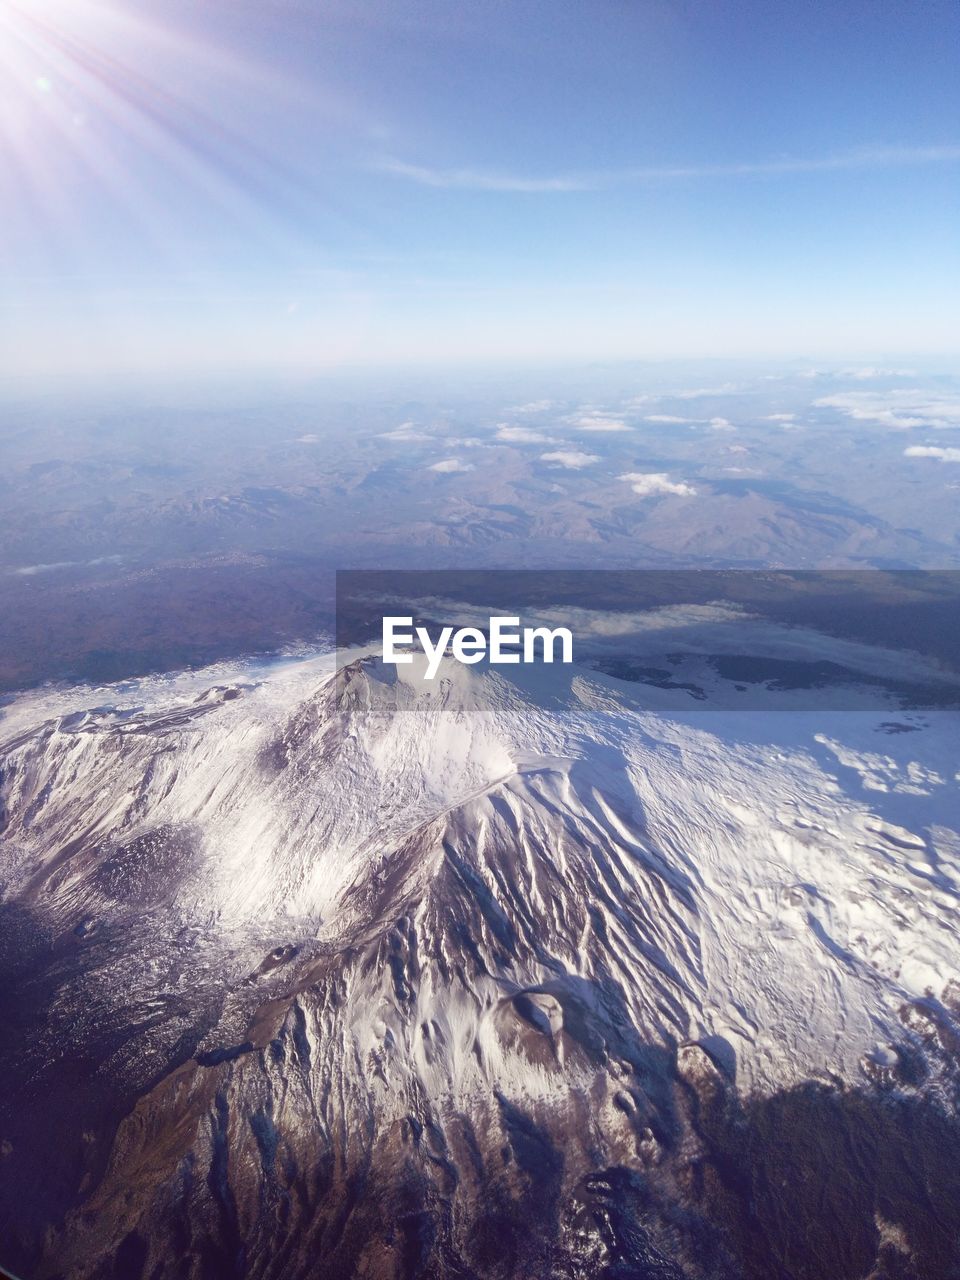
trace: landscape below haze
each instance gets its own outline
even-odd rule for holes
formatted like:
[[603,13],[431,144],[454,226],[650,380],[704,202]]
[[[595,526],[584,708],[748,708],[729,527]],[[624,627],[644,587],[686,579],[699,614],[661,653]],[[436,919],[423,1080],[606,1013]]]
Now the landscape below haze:
[[951,568],[960,565],[960,379],[952,367],[812,366],[799,361],[789,365],[644,363],[521,373],[339,375],[282,391],[263,385],[78,396],[7,403],[0,451],[0,689],[12,690],[52,679],[113,679],[315,642],[333,635],[333,572],[339,568],[760,568]]

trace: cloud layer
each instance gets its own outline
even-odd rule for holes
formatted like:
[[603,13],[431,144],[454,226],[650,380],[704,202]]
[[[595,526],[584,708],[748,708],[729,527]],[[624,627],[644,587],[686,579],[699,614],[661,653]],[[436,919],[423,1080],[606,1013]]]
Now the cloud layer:
[[427,469],[433,472],[442,473],[459,473],[474,471],[474,465],[469,463],[465,463],[459,459],[451,458],[439,461],[429,466]]
[[575,450],[561,450],[550,452],[540,454],[541,459],[567,469],[579,470],[595,463],[599,460],[599,456]]
[[590,432],[608,432],[612,433],[625,432],[631,429],[622,419],[598,413],[594,413],[568,420],[581,431]]
[[395,429],[380,433],[380,438],[398,442],[420,442],[429,440],[431,437],[418,428],[413,422],[403,422]]
[[904,456],[915,458],[931,458],[946,462],[960,462],[960,447],[910,446],[904,450]]
[[372,168],[428,187],[506,193],[533,194],[554,194],[596,191],[624,184],[659,183],[678,181],[860,170],[923,165],[952,164],[960,160],[960,145],[919,147],[865,147],[828,156],[715,164],[642,166],[614,170],[548,175],[522,174],[482,170],[470,167],[438,168],[388,157],[375,161]]
[[496,439],[507,443],[526,444],[547,444],[556,443],[555,439],[543,433],[530,428],[505,424],[499,424],[496,433]]
[[697,489],[685,482],[673,482],[667,473],[642,473],[632,472],[621,474],[618,478],[631,484],[633,492],[642,497],[669,495],[684,497],[696,497]]
[[915,427],[943,428],[960,426],[960,399],[955,395],[913,389],[841,393],[816,399],[813,404],[819,408],[835,408],[853,420],[870,422],[899,429],[907,429]]

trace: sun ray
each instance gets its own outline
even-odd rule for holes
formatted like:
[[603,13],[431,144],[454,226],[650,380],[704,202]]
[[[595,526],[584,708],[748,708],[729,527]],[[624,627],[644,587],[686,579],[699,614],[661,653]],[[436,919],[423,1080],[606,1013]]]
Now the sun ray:
[[[196,39],[131,13],[129,8],[90,0],[41,0],[28,10],[16,0],[0,0],[0,147],[5,157],[4,207],[7,217],[36,225],[60,243],[71,235],[69,212],[82,172],[122,219],[135,224],[156,250],[174,256],[179,227],[196,199],[214,210],[223,228],[265,244],[287,258],[311,244],[310,223],[318,217],[357,226],[357,212],[344,209],[316,177],[284,162],[281,147],[274,153],[257,144],[220,109],[221,96],[232,102],[240,84],[247,99],[261,89],[281,111],[299,101],[303,110],[318,110],[311,93],[276,77],[269,66],[252,65]],[[187,63],[191,64],[193,82],[207,86],[207,100],[198,102],[164,85],[162,75]]]

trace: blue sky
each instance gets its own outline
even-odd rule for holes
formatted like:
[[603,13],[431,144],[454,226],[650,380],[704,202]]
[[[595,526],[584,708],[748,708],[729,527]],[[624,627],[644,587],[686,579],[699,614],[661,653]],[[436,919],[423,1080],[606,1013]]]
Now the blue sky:
[[0,0],[0,108],[4,374],[115,370],[302,369],[361,364],[742,356],[955,355],[960,274],[960,8],[951,0],[861,0],[793,5],[774,0],[403,0],[206,0]]

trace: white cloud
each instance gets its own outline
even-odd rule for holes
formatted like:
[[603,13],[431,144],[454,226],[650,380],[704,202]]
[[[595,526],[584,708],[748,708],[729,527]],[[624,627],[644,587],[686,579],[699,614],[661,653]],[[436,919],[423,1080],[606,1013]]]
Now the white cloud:
[[542,460],[556,464],[567,469],[578,470],[593,464],[599,460],[598,456],[579,451],[571,451],[562,450],[551,452],[547,452],[540,455]]
[[471,471],[475,469],[473,464],[465,463],[456,458],[452,458],[439,461],[429,466],[427,469],[433,472],[444,473],[461,473]]
[[668,424],[692,424],[697,420],[686,417],[666,414],[646,415],[645,421],[653,423]]
[[736,427],[725,417],[712,417],[709,422],[709,428],[714,431],[729,432],[736,431]]
[[960,158],[960,145],[921,147],[866,147],[819,157],[800,157],[713,164],[685,164],[629,167],[620,169],[561,174],[522,174],[487,171],[466,167],[443,169],[411,163],[389,156],[373,161],[372,168],[429,187],[506,193],[550,194],[595,191],[626,183],[686,181],[717,178],[784,175],[813,172],[835,172],[909,166],[957,163]]
[[668,397],[660,397],[661,399],[668,398],[687,400],[730,395],[742,390],[742,385],[734,382],[729,382],[715,387],[704,387],[681,390],[673,393]]
[[820,408],[835,408],[853,420],[870,422],[898,429],[907,429],[913,427],[942,428],[960,426],[960,397],[940,392],[926,392],[915,389],[841,393],[816,399],[814,406]]
[[567,420],[582,431],[591,432],[623,432],[631,430],[628,424],[621,419],[601,414],[591,414]]
[[431,437],[418,428],[413,422],[407,421],[390,431],[381,433],[378,437],[397,442],[416,442],[429,440]]
[[320,442],[320,437],[317,435],[312,433],[308,433],[296,439],[294,442],[304,444],[315,444]]
[[645,497],[661,495],[671,495],[685,497],[696,496],[697,490],[685,482],[677,482],[671,481],[667,473],[633,473],[620,474],[619,479],[630,483],[634,492],[640,496]]
[[593,190],[597,187],[596,179],[590,176],[528,176],[479,170],[471,168],[441,169],[409,163],[399,159],[385,158],[371,166],[382,172],[412,181],[427,187],[508,193],[558,193]]
[[916,376],[915,370],[903,369],[867,366],[869,367],[859,367],[845,368],[840,371],[838,376],[842,376],[861,381],[889,378],[911,378]]
[[549,444],[556,443],[555,439],[543,433],[530,428],[499,424],[496,433],[496,439],[507,443],[528,444]]
[[95,567],[110,564],[120,564],[124,558],[119,555],[110,555],[83,561],[67,561],[36,564],[11,568],[2,572],[15,576],[32,576],[49,573],[65,569]]
[[912,446],[904,449],[904,456],[915,458],[934,458],[946,462],[960,462],[960,448],[952,447],[918,446]]
[[550,410],[554,404],[553,400],[546,399],[542,399],[517,406],[507,412],[524,413],[538,413]]
[[835,380],[845,379],[861,381],[896,378],[916,378],[916,371],[910,369],[873,366],[855,366],[840,368],[833,367],[825,368],[812,367],[801,372],[798,377],[809,380]]
[[794,421],[796,417],[796,413],[774,413],[767,416],[765,420],[773,422],[785,423],[789,423]]

